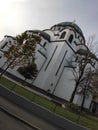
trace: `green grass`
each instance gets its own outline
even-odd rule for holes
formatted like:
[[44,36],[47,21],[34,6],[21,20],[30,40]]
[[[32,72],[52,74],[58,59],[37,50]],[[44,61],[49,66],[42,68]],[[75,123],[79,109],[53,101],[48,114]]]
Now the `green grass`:
[[74,112],[69,111],[66,109],[64,109],[59,106],[58,106],[54,103],[50,101],[45,98],[38,95],[28,90],[20,85],[18,85],[11,81],[3,77],[1,77],[0,82],[3,85],[9,89],[24,97],[33,102],[40,105],[40,106],[44,107],[49,110],[56,113],[57,114],[72,121],[84,126],[90,128],[92,130],[98,130],[98,118],[90,115],[88,115],[85,113],[82,114],[82,112],[80,117],[79,118],[79,114],[75,114]]
[[11,81],[3,77],[1,77],[0,82],[0,83],[9,89],[13,89],[11,88],[16,84]]
[[14,91],[20,95],[21,95],[30,100],[32,100],[32,99],[34,95],[33,93],[25,89],[24,88],[17,85],[16,84],[16,88],[15,86],[13,90]]
[[57,107],[55,111],[55,113],[70,120],[71,118],[71,122],[72,121],[76,122],[78,118],[78,115],[65,109],[60,108],[62,107]]
[[51,102],[46,99],[39,96],[36,96],[34,100],[34,102],[50,110],[51,111],[53,111],[56,105],[55,104]]
[[98,122],[93,121],[86,118],[82,116],[81,116],[79,120],[79,124],[91,129],[92,130],[98,130]]
[[54,111],[55,104],[49,101],[43,97],[39,96],[40,95],[35,94],[32,92],[23,87],[18,85],[11,81],[10,81],[7,79],[3,77],[1,77],[0,82],[0,83],[9,89],[24,97],[31,101],[36,103],[52,111],[53,109]]

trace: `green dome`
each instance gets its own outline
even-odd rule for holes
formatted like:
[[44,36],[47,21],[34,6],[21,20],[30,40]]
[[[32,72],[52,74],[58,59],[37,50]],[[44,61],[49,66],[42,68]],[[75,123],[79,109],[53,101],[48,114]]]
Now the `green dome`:
[[65,27],[68,26],[72,27],[77,30],[77,31],[83,35],[82,31],[78,25],[72,22],[63,22],[58,24],[57,25],[57,26],[61,26]]

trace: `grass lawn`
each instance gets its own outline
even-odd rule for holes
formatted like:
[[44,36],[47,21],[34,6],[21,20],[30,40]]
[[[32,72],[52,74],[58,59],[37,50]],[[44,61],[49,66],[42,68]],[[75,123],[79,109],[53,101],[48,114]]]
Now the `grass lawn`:
[[0,82],[0,84],[4,85],[4,86],[20,95],[26,98],[31,101],[37,103],[35,104],[39,104],[39,105],[44,107],[49,110],[61,116],[70,120],[86,127],[91,129],[92,130],[98,130],[98,118],[90,115],[88,115],[85,113],[81,114],[80,118],[79,119],[79,115],[69,111],[66,109],[64,109],[59,106],[58,106],[54,103],[46,99],[45,98],[38,95],[34,93],[29,90],[28,90],[20,85],[18,85],[11,81],[3,77],[1,77]]

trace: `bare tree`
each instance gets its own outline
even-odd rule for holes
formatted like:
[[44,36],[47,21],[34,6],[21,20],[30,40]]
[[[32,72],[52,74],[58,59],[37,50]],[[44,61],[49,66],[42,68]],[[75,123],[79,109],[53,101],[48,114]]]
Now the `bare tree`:
[[97,51],[98,47],[98,41],[96,41],[96,36],[94,35],[90,35],[92,36],[89,36],[87,41],[86,44],[90,51],[97,56],[98,56],[98,49]]
[[76,92],[80,84],[84,82],[86,77],[85,76],[86,71],[88,67],[88,66],[93,65],[94,59],[97,60],[96,56],[92,53],[90,52],[88,48],[86,49],[88,50],[84,50],[80,49],[76,52],[76,58],[77,66],[75,69],[73,66],[72,71],[74,76],[75,84],[75,88],[73,92],[72,91],[72,95],[70,99],[70,102],[73,102]]
[[91,95],[93,98],[94,90],[92,83],[94,74],[94,69],[93,71],[91,67],[90,67],[88,68],[87,69],[85,73],[85,77],[81,85],[80,84],[81,90],[82,91],[78,94],[81,94],[82,98],[83,96],[81,106],[81,112],[83,109],[86,97],[89,97]]
[[97,68],[94,73],[93,75],[93,79],[92,83],[94,88],[94,90],[97,96],[98,96],[98,68]]
[[91,35],[93,36],[89,36],[87,41],[86,44],[90,51],[93,52],[95,47],[94,43],[95,35]]

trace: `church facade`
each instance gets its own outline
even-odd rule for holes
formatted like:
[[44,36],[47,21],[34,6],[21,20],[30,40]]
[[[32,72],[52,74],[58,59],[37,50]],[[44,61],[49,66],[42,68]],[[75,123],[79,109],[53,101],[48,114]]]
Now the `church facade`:
[[[42,31],[38,30],[30,30],[26,31],[29,35],[33,33],[34,33],[41,36],[41,42],[37,45],[36,52],[36,62],[38,70],[38,74],[33,83],[33,85],[57,97],[67,101],[70,102],[71,97],[73,92],[74,91],[76,82],[75,81],[75,77],[73,73],[73,68],[77,68],[77,63],[76,58],[77,60],[77,56],[76,52],[77,52],[82,49],[82,50],[87,51],[87,47],[85,43],[85,39],[83,35],[83,33],[79,27],[79,26],[74,23],[70,22],[63,22],[53,26],[49,29],[47,29]],[[15,38],[14,38],[10,36],[5,36],[0,45],[0,67],[2,67],[5,61],[6,61],[2,55],[4,50],[7,50],[14,42]],[[86,98],[85,100],[84,107],[88,109],[91,106],[92,96],[90,93]],[[75,96],[73,102],[76,104],[81,105],[83,97],[79,94],[75,94]],[[17,66],[14,70],[8,69],[9,72],[17,76],[22,79],[24,78],[17,72]],[[93,69],[94,69],[94,66],[90,65],[92,64],[87,65]],[[32,82],[32,81],[28,80],[26,81],[31,82]],[[95,60],[94,58],[94,62],[98,62]]]

